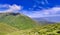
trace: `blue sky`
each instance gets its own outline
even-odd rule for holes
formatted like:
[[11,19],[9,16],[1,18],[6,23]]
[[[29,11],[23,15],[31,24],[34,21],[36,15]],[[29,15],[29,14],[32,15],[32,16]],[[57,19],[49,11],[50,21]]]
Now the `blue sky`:
[[19,12],[24,14],[30,17],[34,18],[43,17],[47,17],[60,16],[60,0],[0,0],[0,12]]

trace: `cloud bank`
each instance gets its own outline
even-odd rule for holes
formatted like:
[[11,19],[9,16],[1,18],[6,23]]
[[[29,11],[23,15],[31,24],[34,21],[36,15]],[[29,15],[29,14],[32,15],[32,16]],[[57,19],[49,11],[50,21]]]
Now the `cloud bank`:
[[[26,14],[28,16],[34,18],[45,17],[51,17],[56,16],[60,16],[60,7],[56,6],[56,7],[45,9],[43,9],[39,11],[32,11],[32,13]],[[27,13],[27,12],[26,11],[26,13]]]
[[11,5],[7,4],[0,4],[0,8],[9,8],[6,10],[0,11],[0,13],[7,12],[15,12],[13,11],[17,12],[22,9],[22,6],[19,6],[15,4]]
[[[13,5],[5,4],[0,4],[0,8],[8,8],[8,9],[1,11],[0,12],[0,13],[11,12],[20,12],[32,18],[36,18],[43,17],[51,17],[56,16],[60,16],[60,6],[56,6],[51,8],[46,9],[42,8],[44,9],[37,11],[30,11],[26,10],[28,11],[22,10],[22,6],[14,4]],[[23,11],[20,11],[21,10]]]

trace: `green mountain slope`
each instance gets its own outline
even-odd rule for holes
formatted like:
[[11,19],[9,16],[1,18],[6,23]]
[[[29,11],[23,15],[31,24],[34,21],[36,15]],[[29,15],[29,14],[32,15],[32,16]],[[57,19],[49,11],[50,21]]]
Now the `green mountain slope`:
[[19,30],[6,24],[0,23],[0,35],[4,35],[8,33],[15,32],[13,31],[17,31]]
[[17,13],[18,14],[12,13],[3,13],[1,14],[0,15],[0,23],[4,22],[2,23],[5,24],[6,24],[19,29],[27,29],[32,28],[37,26],[37,23],[28,17],[24,15]]

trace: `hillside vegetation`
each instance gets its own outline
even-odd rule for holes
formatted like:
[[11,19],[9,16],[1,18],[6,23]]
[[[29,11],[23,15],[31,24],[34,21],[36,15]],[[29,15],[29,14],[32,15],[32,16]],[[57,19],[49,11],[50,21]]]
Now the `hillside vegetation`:
[[18,31],[18,29],[10,26],[6,24],[0,23],[0,35],[4,35],[8,33],[15,32],[13,31]]
[[27,29],[32,28],[37,26],[37,23],[28,17],[24,15],[20,14],[8,13],[10,14],[2,13],[4,14],[0,14],[0,23],[3,22],[5,24],[7,24],[13,27],[20,29]]
[[9,34],[6,35],[60,35],[60,24],[50,24],[48,25],[39,27],[31,29],[24,30],[13,32]]

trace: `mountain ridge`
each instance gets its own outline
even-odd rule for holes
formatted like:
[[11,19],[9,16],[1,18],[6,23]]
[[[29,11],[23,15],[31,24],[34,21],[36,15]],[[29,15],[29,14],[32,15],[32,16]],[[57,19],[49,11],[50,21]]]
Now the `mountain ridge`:
[[[33,20],[27,16],[24,15],[19,13],[2,13],[2,16],[0,13],[0,23],[3,22],[7,24],[20,29],[32,28],[37,26],[38,24]],[[20,27],[21,27],[22,28],[20,28]]]

